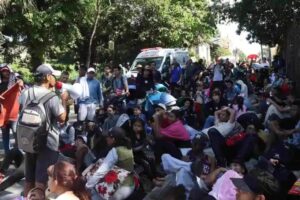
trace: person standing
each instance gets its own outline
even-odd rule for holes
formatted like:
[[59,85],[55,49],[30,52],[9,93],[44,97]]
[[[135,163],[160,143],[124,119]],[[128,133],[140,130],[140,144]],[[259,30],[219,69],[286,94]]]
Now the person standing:
[[112,81],[112,87],[113,91],[112,92],[116,95],[120,94],[118,93],[129,95],[129,91],[127,79],[126,77],[122,75],[122,68],[119,66],[117,66],[113,68],[114,77]]
[[172,66],[171,71],[170,86],[171,84],[171,90],[173,93],[175,89],[181,84],[182,78],[182,69],[179,63],[175,62]]
[[[6,91],[12,87],[17,81],[17,80],[14,74],[7,64],[5,65],[0,68],[0,95],[1,95]],[[10,151],[10,130],[12,130],[16,142],[17,142],[16,137],[16,121],[9,120],[3,127],[1,127],[3,142],[3,143],[5,154]]]
[[99,81],[95,79],[96,72],[94,68],[89,68],[87,71],[87,77],[85,77],[81,78],[80,83],[82,85],[83,89],[83,95],[79,100],[79,107],[78,118],[80,122],[82,122],[86,120],[90,121],[94,121],[95,113],[96,113],[96,109],[98,106],[103,107],[103,97],[101,85]]
[[[87,68],[84,66],[79,66],[78,69],[78,76],[75,80],[74,83],[80,83],[80,80],[81,78],[86,76]],[[79,107],[78,103],[78,99],[76,99],[74,103],[74,110],[75,114],[78,114]]]
[[[69,73],[67,71],[63,71],[60,77],[60,82],[65,83],[63,84],[67,84],[69,81]],[[66,118],[66,122],[70,121],[69,120],[70,106],[72,103],[70,103],[71,98],[70,100],[69,98],[66,106],[66,111],[67,115]],[[64,92],[63,90],[62,92]]]
[[152,91],[155,89],[155,85],[154,84],[152,72],[150,66],[146,66],[141,77],[140,78],[136,80],[136,88],[138,95],[139,98],[142,99],[146,97],[147,92]]
[[[30,153],[26,152],[25,159],[25,180],[24,193],[27,197],[28,192],[35,187],[39,188],[43,191],[45,191],[47,184],[48,179],[47,172],[47,168],[57,162],[58,156],[59,138],[59,134],[58,123],[64,123],[66,116],[65,108],[68,97],[68,93],[64,92],[61,96],[61,102],[58,96],[54,96],[47,101],[44,105],[46,113],[45,113],[48,117],[51,128],[48,130],[47,143],[39,152],[35,153]],[[23,91],[20,98],[20,109],[22,110],[27,106],[28,102],[36,100],[40,100],[51,92],[55,86],[56,82],[56,76],[60,76],[60,72],[53,69],[51,65],[47,64],[42,64],[37,68],[36,73],[36,84],[32,87]]]
[[104,73],[101,77],[101,78],[100,82],[101,81],[103,92],[105,102],[112,89],[112,84],[113,76],[111,72],[111,67],[110,69],[109,65],[106,65],[104,68]]
[[224,88],[223,81],[223,67],[220,59],[216,59],[216,63],[213,68],[213,89],[218,88],[219,88],[222,92]]
[[157,70],[156,65],[155,61],[154,63],[153,61],[150,65],[151,71],[152,69],[152,74],[154,83],[161,83],[162,81],[162,77],[161,73]]

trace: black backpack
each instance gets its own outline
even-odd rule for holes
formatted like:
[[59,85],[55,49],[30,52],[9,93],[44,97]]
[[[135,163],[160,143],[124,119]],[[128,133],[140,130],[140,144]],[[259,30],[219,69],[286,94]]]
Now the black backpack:
[[[17,134],[18,144],[19,148],[24,150],[25,152],[32,153],[38,153],[46,147],[47,143],[47,139],[49,131],[52,127],[51,124],[51,120],[45,108],[45,104],[52,98],[57,95],[53,92],[50,92],[40,98],[36,98],[34,94],[34,88],[30,88],[28,91],[28,98],[20,114],[17,125]],[[32,96],[30,94],[32,90]]]

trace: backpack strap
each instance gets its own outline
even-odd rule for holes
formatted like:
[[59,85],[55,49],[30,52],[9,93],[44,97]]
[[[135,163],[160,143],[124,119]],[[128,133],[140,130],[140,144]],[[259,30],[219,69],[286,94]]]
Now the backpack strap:
[[67,129],[66,127],[66,132],[68,136],[71,128],[71,125],[68,125]]
[[45,112],[46,116],[46,121],[49,127],[48,126],[47,131],[51,130],[52,128],[53,130],[53,127],[51,123],[51,119],[49,118],[49,114],[47,112],[45,105],[46,103],[55,96],[56,96],[56,93],[52,92],[50,92],[40,98],[38,101],[40,105],[41,104],[44,105]]
[[55,96],[57,95],[53,92],[50,92],[48,93],[39,99],[39,103],[40,103],[44,105],[46,103]]

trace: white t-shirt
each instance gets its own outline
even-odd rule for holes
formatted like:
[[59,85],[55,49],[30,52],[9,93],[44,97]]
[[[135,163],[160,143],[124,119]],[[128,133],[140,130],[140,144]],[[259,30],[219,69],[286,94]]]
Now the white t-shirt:
[[55,199],[57,200],[81,200],[76,196],[75,195],[72,191],[68,191],[60,195]]
[[228,134],[234,129],[235,125],[235,123],[225,122],[219,122],[217,123],[213,126],[208,128],[201,131],[202,132],[207,135],[208,135],[208,131],[212,128],[213,128],[217,129],[220,133],[222,135],[225,137],[227,137]]
[[214,72],[213,81],[223,81],[223,78],[222,69],[220,65],[216,64],[214,67]]
[[118,155],[116,149],[117,148],[112,148],[107,155],[103,160],[103,161],[101,165],[94,174],[94,175],[88,178],[87,180],[86,187],[90,189],[94,188],[100,178],[103,178],[108,171],[118,162]]

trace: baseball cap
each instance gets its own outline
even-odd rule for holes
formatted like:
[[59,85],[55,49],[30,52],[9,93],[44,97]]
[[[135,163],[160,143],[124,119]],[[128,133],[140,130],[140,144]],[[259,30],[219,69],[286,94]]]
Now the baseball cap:
[[87,73],[93,72],[94,74],[96,72],[94,68],[93,67],[89,67],[91,68],[88,68]]
[[10,68],[6,65],[0,68],[1,73],[3,71],[9,71],[10,73]]
[[167,109],[165,105],[161,103],[157,103],[159,104],[155,104],[154,107],[155,108],[160,108],[166,111]]
[[79,135],[78,134],[77,139],[82,139],[86,144],[87,142],[87,137],[84,135]]
[[177,106],[173,106],[169,108],[168,111],[169,112],[175,111],[179,111],[180,109],[181,108]]
[[144,67],[140,64],[136,65],[137,70],[138,68],[142,68]]
[[36,70],[36,75],[48,75],[48,74],[52,75],[57,76],[57,77],[61,75],[61,71],[58,70],[54,70],[52,66],[49,64],[43,64],[39,66]]
[[265,195],[266,199],[274,199],[279,193],[280,189],[278,181],[275,179],[273,175],[266,171],[261,169],[256,169],[254,170],[253,170],[247,174],[242,178],[231,178],[232,181],[235,186],[240,190],[245,191],[243,192],[248,192],[256,194],[261,194]]

